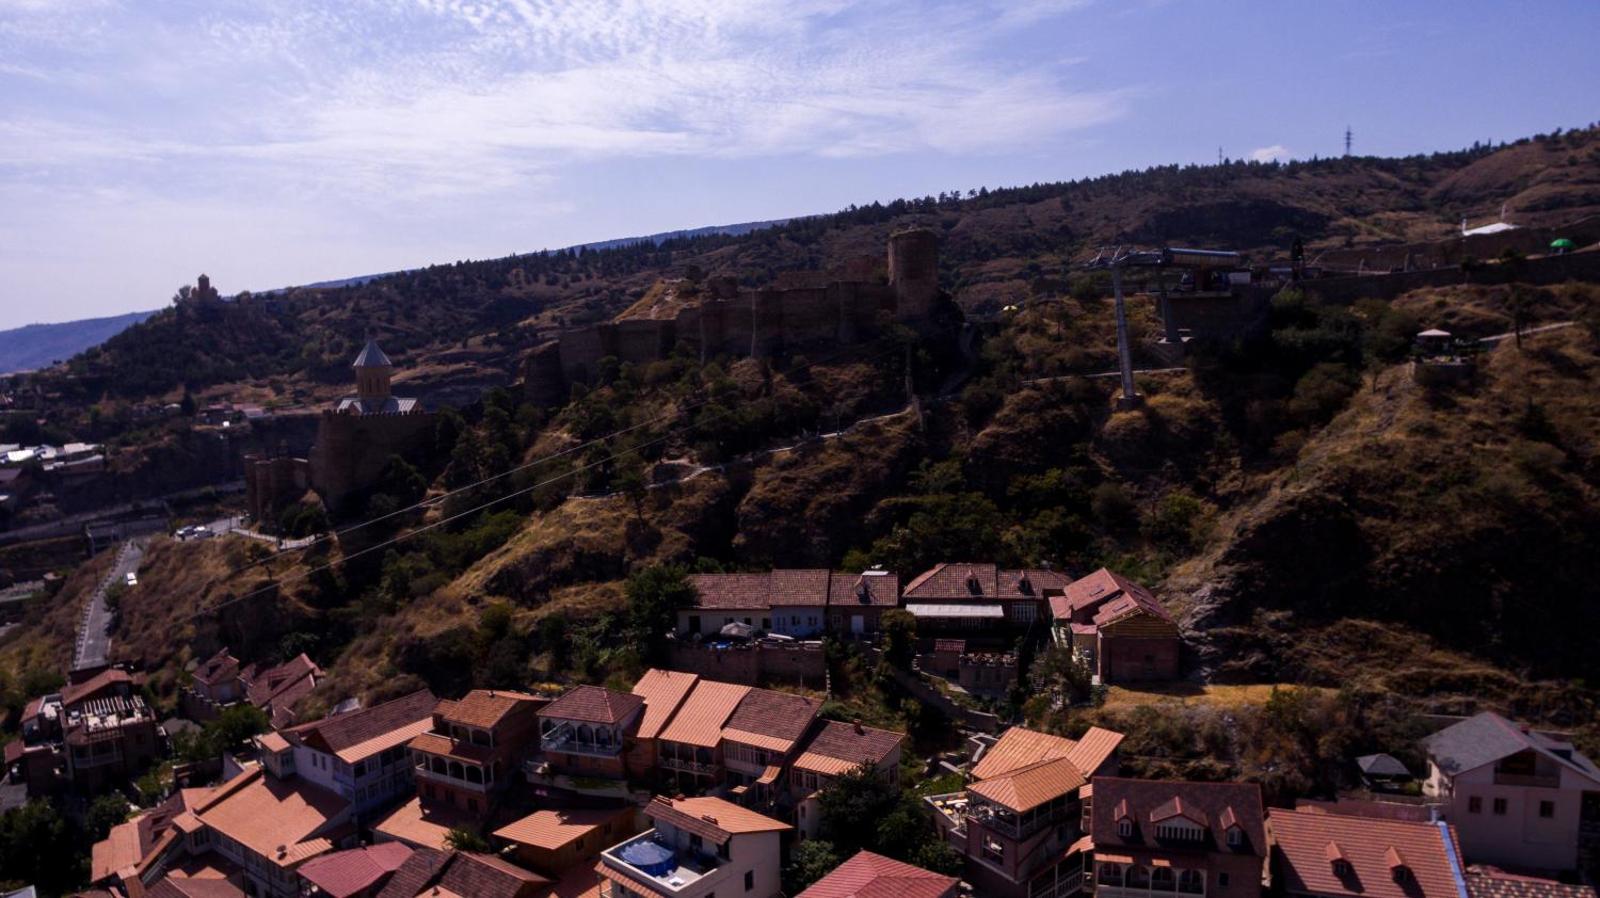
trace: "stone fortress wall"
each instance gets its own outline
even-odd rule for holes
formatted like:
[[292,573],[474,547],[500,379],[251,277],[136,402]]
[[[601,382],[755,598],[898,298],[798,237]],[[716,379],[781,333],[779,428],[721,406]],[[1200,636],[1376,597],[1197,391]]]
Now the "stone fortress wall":
[[894,233],[888,241],[887,282],[867,278],[831,281],[826,284],[740,289],[728,278],[714,278],[701,285],[700,302],[683,307],[671,318],[629,318],[563,331],[558,338],[535,349],[524,363],[524,379],[529,399],[552,404],[567,398],[572,383],[589,383],[602,359],[611,356],[624,363],[643,364],[664,358],[682,343],[704,359],[719,355],[767,357],[806,346],[852,344],[874,337],[884,316],[919,329],[929,323],[939,297],[937,238],[932,231],[919,228]]

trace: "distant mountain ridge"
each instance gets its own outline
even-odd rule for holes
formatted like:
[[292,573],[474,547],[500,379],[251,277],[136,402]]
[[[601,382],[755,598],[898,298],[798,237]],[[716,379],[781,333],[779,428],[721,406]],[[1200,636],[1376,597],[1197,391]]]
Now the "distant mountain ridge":
[[[795,219],[774,219],[760,221],[708,226],[663,232],[642,236],[625,237],[574,245],[546,252],[593,251],[650,243],[658,246],[670,240],[719,235],[728,236],[741,236],[761,229],[785,225]],[[345,287],[360,286],[377,279],[411,272],[418,269],[404,269],[395,271],[314,282],[299,286],[309,289],[332,289]],[[285,287],[263,293],[276,293],[295,288]]]
[[31,324],[18,328],[0,331],[0,374],[34,370],[71,357],[154,315],[157,309],[111,316],[48,324]]
[[[159,310],[150,310],[104,317],[46,324],[33,324],[0,332],[0,375],[38,369],[72,357],[103,342],[135,324],[143,322]],[[787,224],[791,219],[770,220],[676,230],[643,236],[619,238],[571,246],[554,252],[582,249],[588,251],[607,249],[644,243],[659,245],[669,240],[714,235],[740,236],[756,230]],[[309,289],[331,289],[360,286],[377,279],[406,273],[411,269],[320,281],[299,286]],[[296,288],[286,287],[261,292],[265,295],[279,293]]]

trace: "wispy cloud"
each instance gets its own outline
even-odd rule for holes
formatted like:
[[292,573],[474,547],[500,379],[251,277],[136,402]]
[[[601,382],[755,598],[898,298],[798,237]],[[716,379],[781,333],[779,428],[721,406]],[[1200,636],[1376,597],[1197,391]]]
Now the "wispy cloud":
[[[1126,106],[1124,93],[1074,89],[1060,64],[1021,71],[998,63],[987,45],[1023,19],[1059,15],[1081,4],[1072,0],[1044,0],[986,10],[955,3],[904,16],[893,3],[851,8],[838,0],[621,0],[483,0],[359,0],[340,10],[284,1],[207,8],[192,19],[150,20],[131,8],[112,11],[102,3],[65,10],[41,0],[0,0],[13,19],[50,19],[55,30],[102,29],[110,14],[127,39],[73,61],[156,108],[144,117],[58,116],[44,107],[0,118],[0,164],[36,166],[115,156],[136,164],[262,166],[304,184],[423,196],[475,189],[492,192],[571,160],[602,157],[803,155],[853,157],[929,150],[952,155],[1017,151],[1117,117]],[[191,118],[166,121],[161,96],[185,83],[203,87],[188,98]],[[17,72],[43,70],[23,52]],[[8,42],[26,52],[31,42],[14,37]]]

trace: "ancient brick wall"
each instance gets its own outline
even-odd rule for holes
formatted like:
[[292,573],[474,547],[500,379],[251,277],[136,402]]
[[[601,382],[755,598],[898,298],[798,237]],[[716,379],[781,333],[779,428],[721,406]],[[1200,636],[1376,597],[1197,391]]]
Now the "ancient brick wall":
[[316,443],[310,458],[311,484],[329,508],[339,513],[352,496],[374,485],[391,455],[414,459],[424,450],[432,436],[436,416],[430,413],[356,415],[328,411],[322,415]]
[[802,647],[743,646],[720,650],[687,641],[675,641],[669,648],[669,666],[673,669],[695,673],[710,679],[750,685],[766,682],[821,684],[826,680],[826,659],[819,645]]
[[569,382],[587,382],[594,376],[598,362],[609,355],[638,365],[666,357],[681,343],[699,352],[703,359],[721,355],[765,357],[814,345],[846,345],[873,337],[882,312],[890,312],[903,322],[918,324],[930,318],[938,297],[937,239],[933,232],[919,229],[893,235],[889,245],[890,284],[867,281],[834,281],[818,285],[810,272],[781,281],[799,286],[739,291],[731,278],[714,278],[702,285],[700,303],[681,309],[673,319],[629,319],[563,331],[552,349],[541,346],[524,361],[525,392],[534,402],[555,403],[565,399]]

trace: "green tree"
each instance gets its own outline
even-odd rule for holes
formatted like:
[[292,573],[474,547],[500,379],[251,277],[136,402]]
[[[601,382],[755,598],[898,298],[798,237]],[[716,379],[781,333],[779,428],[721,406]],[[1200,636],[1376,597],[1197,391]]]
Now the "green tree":
[[44,800],[34,800],[0,815],[0,882],[32,883],[46,894],[63,894],[87,879],[86,852],[81,851],[82,837],[54,804]]
[[120,793],[112,792],[95,799],[86,811],[84,821],[91,837],[97,841],[105,839],[112,828],[126,821],[131,810],[126,798]]
[[653,663],[662,660],[665,647],[664,634],[676,628],[678,610],[692,605],[696,594],[684,567],[677,565],[653,565],[634,572],[627,581],[624,589],[628,604],[626,634],[629,645],[644,659]]
[[886,661],[896,667],[909,671],[915,651],[916,631],[916,617],[901,608],[883,612],[879,621],[879,628],[884,637],[884,656]]
[[873,775],[864,768],[857,768],[838,777],[820,793],[819,802],[822,817],[819,838],[832,844],[842,857],[849,857],[863,849],[876,849],[880,832],[880,823],[888,819],[901,800],[897,786]]
[[832,843],[819,839],[811,839],[795,845],[790,855],[790,864],[785,868],[783,878],[785,894],[796,895],[829,873],[843,861]]
[[445,836],[445,842],[448,847],[458,851],[478,853],[489,853],[493,848],[484,837],[476,831],[465,826],[458,826],[450,829]]

